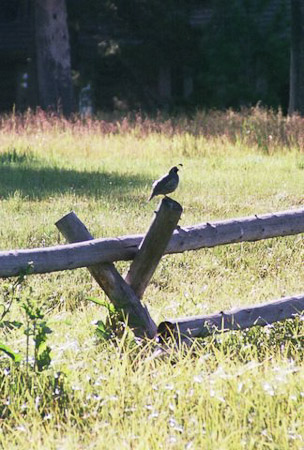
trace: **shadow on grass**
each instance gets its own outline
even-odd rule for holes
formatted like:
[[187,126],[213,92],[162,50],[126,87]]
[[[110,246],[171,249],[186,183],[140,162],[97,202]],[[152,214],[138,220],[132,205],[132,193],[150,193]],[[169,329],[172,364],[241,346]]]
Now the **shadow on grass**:
[[0,198],[7,198],[13,196],[16,191],[30,199],[37,200],[60,194],[73,193],[80,196],[103,197],[117,197],[121,201],[124,196],[126,196],[135,189],[142,188],[143,192],[147,190],[147,185],[151,186],[152,180],[142,176],[138,176],[122,174],[115,172],[111,173],[94,171],[81,171],[57,168],[55,167],[43,167],[29,164],[25,165],[16,163],[12,164],[7,163],[2,165],[0,162]]

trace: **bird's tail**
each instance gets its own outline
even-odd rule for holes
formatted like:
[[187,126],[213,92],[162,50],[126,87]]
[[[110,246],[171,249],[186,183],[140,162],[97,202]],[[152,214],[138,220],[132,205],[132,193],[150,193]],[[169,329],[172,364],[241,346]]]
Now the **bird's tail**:
[[152,192],[150,196],[148,199],[149,202],[154,196],[154,195]]

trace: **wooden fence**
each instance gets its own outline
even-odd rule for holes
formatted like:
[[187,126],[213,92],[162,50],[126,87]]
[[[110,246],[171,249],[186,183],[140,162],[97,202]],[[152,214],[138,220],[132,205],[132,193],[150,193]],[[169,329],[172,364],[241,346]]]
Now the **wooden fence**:
[[[136,336],[153,338],[157,335],[179,334],[185,337],[203,337],[215,332],[247,328],[256,325],[264,325],[289,318],[304,312],[304,295],[284,298],[260,305],[256,305],[210,315],[165,320],[157,327],[147,308],[141,301],[145,290],[163,254],[168,253],[175,253],[233,243],[258,240],[304,233],[304,209],[285,211],[271,214],[200,224],[195,226],[183,228],[177,226],[182,212],[182,205],[169,198],[164,198],[160,203],[154,219],[146,235],[124,236],[112,239],[94,239],[87,229],[73,211],[57,221],[56,226],[69,243],[52,247],[35,249],[4,251],[0,252],[0,278],[16,276],[30,267],[31,274],[44,273],[86,267],[104,291],[116,308],[120,309]],[[114,262],[120,260],[132,260],[128,273],[124,279],[115,268]]]

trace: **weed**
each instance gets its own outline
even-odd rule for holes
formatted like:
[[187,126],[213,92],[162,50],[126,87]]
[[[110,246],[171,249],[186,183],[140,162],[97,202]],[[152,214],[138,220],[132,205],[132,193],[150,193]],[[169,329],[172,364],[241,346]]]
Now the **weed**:
[[[6,335],[10,331],[18,329],[22,331],[26,337],[26,342],[25,361],[27,372],[29,371],[30,359],[30,339],[34,342],[33,362],[33,367],[34,371],[41,371],[49,366],[51,362],[51,357],[50,355],[51,349],[47,344],[47,335],[52,332],[44,319],[45,314],[43,310],[45,306],[40,305],[38,300],[34,298],[33,292],[30,286],[25,294],[24,291],[24,286],[27,276],[30,270],[26,273],[20,274],[15,281],[5,284],[2,288],[2,301],[0,305],[2,308],[2,314],[0,318],[0,327],[6,331]],[[11,311],[14,302],[24,313],[24,321],[8,320],[3,320]],[[0,349],[9,356],[16,362],[22,361],[22,356],[16,353],[6,345],[1,342]]]

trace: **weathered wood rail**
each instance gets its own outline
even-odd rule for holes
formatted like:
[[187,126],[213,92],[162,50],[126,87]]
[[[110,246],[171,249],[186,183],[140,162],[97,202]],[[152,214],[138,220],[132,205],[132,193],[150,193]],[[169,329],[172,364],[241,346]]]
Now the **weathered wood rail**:
[[205,337],[211,334],[232,330],[240,330],[258,325],[264,326],[296,316],[304,312],[304,294],[299,296],[287,297],[267,303],[249,306],[245,306],[241,308],[236,308],[229,311],[224,311],[214,314],[173,319],[169,319],[160,323],[158,327],[158,333],[163,336],[170,335],[181,335],[188,338],[199,337]]
[[[263,304],[250,306],[210,315],[171,319],[164,321],[157,327],[146,306],[142,305],[141,298],[163,254],[178,253],[208,247],[241,242],[249,242],[304,233],[304,209],[292,210],[263,215],[202,224],[184,228],[176,227],[182,212],[181,205],[166,196],[161,202],[151,225],[146,235],[124,236],[112,239],[94,239],[85,226],[73,212],[66,215],[55,224],[70,244],[45,248],[7,251],[0,252],[0,277],[4,278],[18,275],[30,266],[32,274],[43,273],[87,267],[91,274],[112,302],[121,312],[137,337],[154,338],[157,334],[165,337],[169,335],[185,339],[203,337],[216,332],[245,329],[256,325],[266,325],[304,313],[304,295],[289,297]],[[114,262],[121,260],[133,260],[125,279],[116,270]]]
[[[113,262],[121,260],[133,260],[143,239],[143,235],[132,235],[113,238],[88,240],[84,242],[35,249],[0,251],[0,277],[8,277],[17,275],[31,264],[33,274],[75,269],[105,262]],[[282,236],[286,236],[304,233],[304,209],[298,209],[268,214],[200,224],[175,230],[165,250],[165,254],[177,253],[204,248],[248,241],[250,242]]]

